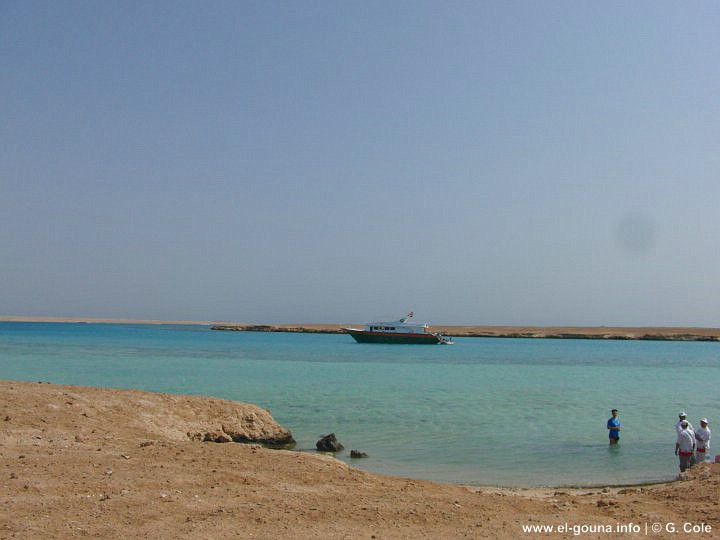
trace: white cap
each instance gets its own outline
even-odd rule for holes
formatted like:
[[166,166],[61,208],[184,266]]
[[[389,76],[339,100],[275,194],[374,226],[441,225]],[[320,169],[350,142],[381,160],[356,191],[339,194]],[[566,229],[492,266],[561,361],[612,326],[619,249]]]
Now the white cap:
[[683,411],[684,412],[681,412],[677,415],[680,416],[687,416],[687,414]]
[[703,418],[699,421],[703,423],[708,423],[708,419],[707,418]]
[[680,425],[683,427],[687,427],[688,426],[688,422],[686,420],[682,420]]

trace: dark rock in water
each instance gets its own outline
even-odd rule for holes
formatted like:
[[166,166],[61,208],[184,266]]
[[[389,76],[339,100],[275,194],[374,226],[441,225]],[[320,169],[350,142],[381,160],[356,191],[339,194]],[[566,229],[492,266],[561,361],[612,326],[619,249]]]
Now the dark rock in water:
[[364,458],[369,457],[367,453],[356,450],[351,450],[350,455],[351,458]]
[[330,452],[338,452],[344,449],[344,446],[338,442],[334,433],[332,433],[322,437],[317,441],[316,445],[317,451]]

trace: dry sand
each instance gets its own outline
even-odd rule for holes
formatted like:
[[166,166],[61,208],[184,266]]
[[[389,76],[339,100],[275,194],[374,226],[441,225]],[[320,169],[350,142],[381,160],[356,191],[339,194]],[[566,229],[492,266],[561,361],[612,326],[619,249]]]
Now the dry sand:
[[522,525],[616,526],[632,523],[642,526],[641,534],[584,534],[581,538],[615,538],[644,537],[645,524],[674,522],[680,529],[685,522],[709,525],[713,530],[693,535],[664,533],[650,535],[657,538],[718,538],[720,530],[720,464],[696,466],[686,480],[654,486],[598,489],[519,489],[473,488],[377,475],[357,470],[334,458],[318,454],[266,449],[254,444],[200,442],[191,440],[190,434],[216,429],[234,419],[246,430],[249,411],[258,417],[251,423],[259,433],[283,429],[252,407],[209,398],[188,398],[141,392],[1,381],[0,390],[0,538],[66,538],[71,537],[152,538],[419,538],[574,538],[573,532],[523,533]]

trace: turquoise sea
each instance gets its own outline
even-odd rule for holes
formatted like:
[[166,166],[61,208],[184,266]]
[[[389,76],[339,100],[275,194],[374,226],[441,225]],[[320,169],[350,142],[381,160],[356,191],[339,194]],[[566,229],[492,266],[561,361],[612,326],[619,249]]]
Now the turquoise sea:
[[[625,484],[666,480],[677,476],[674,427],[678,410],[686,410],[694,425],[702,416],[720,420],[720,343],[576,340],[458,338],[453,346],[357,344],[347,335],[222,332],[199,326],[37,323],[0,323],[0,378],[214,396],[254,403],[270,410],[278,422],[292,430],[300,450],[313,451],[316,438],[333,431],[348,450],[338,457],[349,462],[350,448],[368,452],[368,459],[352,460],[354,466],[380,473],[475,485],[534,486]],[[618,408],[624,429],[620,446],[608,448],[606,422],[611,408]]]

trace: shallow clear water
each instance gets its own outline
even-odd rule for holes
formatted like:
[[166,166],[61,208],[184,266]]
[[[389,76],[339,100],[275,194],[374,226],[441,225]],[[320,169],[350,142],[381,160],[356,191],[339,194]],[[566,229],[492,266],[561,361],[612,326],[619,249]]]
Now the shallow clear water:
[[[347,335],[220,332],[194,326],[14,323],[0,323],[0,378],[216,396],[255,403],[270,410],[278,422],[292,430],[300,449],[313,449],[318,436],[334,431],[348,451],[339,457],[348,461],[350,448],[367,452],[370,458],[351,461],[356,467],[389,474],[477,485],[561,485],[620,484],[664,480],[674,477],[677,471],[674,427],[679,409],[686,409],[693,424],[701,417],[720,418],[720,343],[458,338],[454,346],[357,344]],[[619,448],[608,448],[606,422],[612,407],[619,408],[624,430]]]

